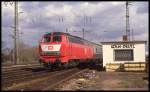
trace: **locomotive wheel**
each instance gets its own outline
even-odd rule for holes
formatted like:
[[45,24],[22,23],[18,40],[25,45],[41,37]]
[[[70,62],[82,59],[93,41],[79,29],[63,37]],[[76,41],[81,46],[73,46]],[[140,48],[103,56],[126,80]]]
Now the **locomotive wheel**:
[[80,69],[84,69],[88,66],[86,65],[88,64],[80,62],[78,65],[78,66]]
[[68,67],[69,65],[67,62],[63,64],[63,68],[66,69],[70,68]]
[[75,61],[73,59],[71,62],[70,60],[68,67],[71,68],[75,67],[77,65]]
[[44,63],[43,64],[44,67],[48,67],[48,64]]
[[52,66],[50,64],[44,63],[43,65],[45,69],[52,70]]
[[63,67],[61,63],[60,62],[57,66],[60,70],[64,68]]

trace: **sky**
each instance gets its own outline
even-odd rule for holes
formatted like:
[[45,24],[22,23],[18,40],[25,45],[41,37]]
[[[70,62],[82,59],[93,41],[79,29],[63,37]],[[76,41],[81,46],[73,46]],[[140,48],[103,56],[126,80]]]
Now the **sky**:
[[[31,2],[28,1],[24,2],[20,2],[18,3],[19,13],[19,39],[25,43],[31,46],[37,46],[43,34],[47,33],[48,32],[55,32],[57,31],[62,32],[66,32],[66,28],[70,34],[76,36],[83,37],[82,29],[84,28],[85,29],[85,33],[84,38],[90,41],[98,43],[106,41],[121,41],[122,39],[122,35],[125,35],[126,25],[126,8],[125,3],[127,2],[117,2],[113,1],[109,2],[96,1],[90,2],[86,1],[82,2],[81,1],[75,2],[71,1],[67,2],[66,1],[60,2],[44,1],[46,2]],[[129,12],[130,20],[130,29],[133,30],[133,39],[136,40],[143,40],[148,42],[148,36],[149,38],[148,31],[148,17],[149,14],[148,9],[148,2],[144,1],[137,2],[133,1],[134,2],[130,2],[129,8],[130,8]],[[12,36],[14,31],[13,26],[14,28],[14,3],[12,2],[3,2],[1,3],[2,15],[2,43],[5,47],[12,48],[13,46],[13,40]],[[148,54],[148,44],[150,43],[147,43],[146,49]]]

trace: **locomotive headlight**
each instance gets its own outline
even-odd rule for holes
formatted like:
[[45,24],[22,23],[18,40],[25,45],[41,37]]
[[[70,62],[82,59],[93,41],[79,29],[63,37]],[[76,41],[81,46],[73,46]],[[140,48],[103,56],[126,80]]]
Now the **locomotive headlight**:
[[42,51],[39,53],[42,55],[44,55],[44,52]]

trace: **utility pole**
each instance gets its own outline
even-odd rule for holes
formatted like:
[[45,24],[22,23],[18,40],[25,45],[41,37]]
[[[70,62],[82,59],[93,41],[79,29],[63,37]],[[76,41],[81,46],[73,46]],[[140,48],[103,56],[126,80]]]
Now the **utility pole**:
[[130,2],[126,1],[126,32],[127,40],[130,41],[130,30],[129,17],[129,3]]
[[[87,29],[85,30],[85,26],[87,26],[87,24],[91,24],[92,21],[92,18],[85,15],[84,15],[84,25],[82,29],[82,33],[83,33],[83,40],[85,38],[85,32],[88,32],[88,30]],[[88,23],[89,22],[89,23]]]
[[133,35],[134,37],[133,30],[132,28],[132,41],[134,41],[134,38]]
[[68,33],[68,28],[66,28],[66,33]]
[[15,14],[14,19],[14,23],[15,27],[14,32],[14,64],[17,64],[19,60],[18,53],[18,41],[17,43],[18,39],[17,41],[18,37],[18,33],[17,35],[18,31],[18,2],[16,0],[14,3],[14,16]]
[[84,15],[84,25],[82,29],[83,37],[84,40],[85,31],[85,27],[87,23],[87,17],[88,16]]
[[85,31],[84,28],[82,29],[83,35],[83,40],[84,38]]

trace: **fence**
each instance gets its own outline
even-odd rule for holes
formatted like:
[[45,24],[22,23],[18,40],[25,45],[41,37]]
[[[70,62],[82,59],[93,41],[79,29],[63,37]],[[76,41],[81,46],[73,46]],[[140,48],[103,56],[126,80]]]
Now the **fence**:
[[124,70],[127,71],[141,71],[142,72],[146,70],[146,63],[144,62],[131,62],[133,63],[129,62],[131,63],[124,63]]
[[149,64],[145,62],[131,62],[127,63],[110,63],[106,64],[106,71],[123,71],[121,72],[126,71],[129,72],[127,71],[132,72],[130,71],[137,72],[149,72]]

